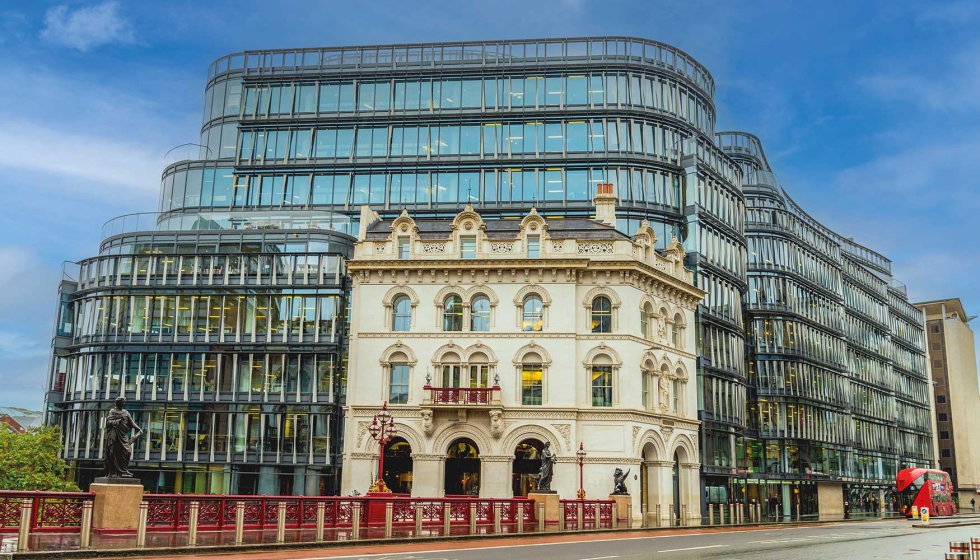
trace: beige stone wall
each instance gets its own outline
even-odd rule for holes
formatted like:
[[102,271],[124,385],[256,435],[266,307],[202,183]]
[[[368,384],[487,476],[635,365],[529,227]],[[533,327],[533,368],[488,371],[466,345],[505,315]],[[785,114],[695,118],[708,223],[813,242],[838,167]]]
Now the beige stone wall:
[[969,498],[963,499],[965,494],[962,490],[975,490],[980,483],[980,386],[978,386],[976,357],[973,331],[959,319],[953,318],[944,321],[948,376],[950,393],[958,489],[961,495],[960,504],[968,506]]
[[833,482],[817,482],[817,492],[819,516],[821,520],[826,519],[838,519],[842,518],[844,513],[843,504],[843,493],[842,484]]

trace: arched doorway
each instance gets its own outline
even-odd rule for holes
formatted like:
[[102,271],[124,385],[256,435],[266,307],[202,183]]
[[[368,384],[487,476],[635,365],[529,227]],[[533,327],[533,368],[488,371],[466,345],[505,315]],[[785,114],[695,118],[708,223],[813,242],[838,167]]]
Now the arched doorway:
[[404,438],[396,437],[385,446],[384,474],[384,482],[392,492],[410,494],[412,489],[413,475],[413,463],[411,446]]
[[[676,521],[678,525],[682,515],[681,509],[680,492],[680,462],[678,453],[676,451],[673,458],[672,474],[673,510]],[[673,518],[670,523],[676,523]]]
[[640,471],[640,485],[641,509],[651,515],[655,516],[657,511],[657,506],[660,502],[660,490],[662,485],[661,478],[661,466],[659,466],[659,454],[654,444],[647,442],[642,449],[642,455],[643,465]]
[[480,466],[479,451],[476,445],[471,439],[461,438],[453,441],[449,446],[445,466],[445,495],[468,495],[472,496],[479,495],[480,481]]
[[529,492],[537,489],[537,476],[541,468],[540,453],[544,446],[541,441],[533,438],[523,440],[516,446],[512,472],[512,484],[514,496],[527,496]]

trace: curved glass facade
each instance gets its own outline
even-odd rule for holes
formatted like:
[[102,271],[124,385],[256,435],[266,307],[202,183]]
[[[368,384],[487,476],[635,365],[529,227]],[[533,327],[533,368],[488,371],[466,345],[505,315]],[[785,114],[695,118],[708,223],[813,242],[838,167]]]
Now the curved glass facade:
[[406,209],[425,218],[451,217],[469,203],[487,220],[521,217],[531,205],[549,219],[593,216],[596,184],[615,185],[617,228],[630,235],[645,221],[656,233],[661,250],[675,237],[683,243],[698,286],[709,293],[697,312],[702,477],[706,502],[725,495],[739,500],[738,481],[749,477],[781,479],[815,476],[884,479],[900,461],[919,460],[924,365],[920,314],[891,283],[887,259],[833,233],[806,214],[780,189],[755,138],[741,133],[715,134],[714,81],[704,67],[678,49],[648,40],[621,37],[276,50],[228,55],[209,68],[200,143],[193,158],[174,162],[163,169],[158,213],[126,215],[105,223],[99,256],[79,262],[79,278],[65,282],[48,405],[68,436],[65,454],[85,480],[96,472],[100,418],[116,394],[129,397],[136,419],[151,429],[136,456],[136,468],[151,490],[280,493],[336,492],[345,378],[348,281],[343,263],[357,234],[363,204],[389,219]]

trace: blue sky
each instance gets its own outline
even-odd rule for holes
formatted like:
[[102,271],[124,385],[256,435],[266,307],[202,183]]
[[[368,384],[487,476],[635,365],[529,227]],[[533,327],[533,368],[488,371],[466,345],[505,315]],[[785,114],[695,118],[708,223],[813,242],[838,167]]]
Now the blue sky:
[[102,222],[119,214],[154,210],[164,155],[173,146],[198,140],[205,78],[209,63],[224,54],[251,49],[383,43],[628,34],[666,42],[689,52],[716,77],[717,130],[743,130],[761,137],[773,169],[794,198],[824,224],[890,257],[914,300],[961,297],[968,312],[980,314],[980,288],[976,287],[980,198],[980,2],[830,1],[817,3],[587,0],[458,2],[189,1],[163,2],[90,1],[0,3],[0,244],[0,405],[40,407],[62,261],[91,257],[97,250]]

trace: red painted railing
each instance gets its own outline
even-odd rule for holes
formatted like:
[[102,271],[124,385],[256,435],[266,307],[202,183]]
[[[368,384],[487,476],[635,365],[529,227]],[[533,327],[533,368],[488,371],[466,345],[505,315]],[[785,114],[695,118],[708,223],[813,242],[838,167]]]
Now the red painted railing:
[[581,504],[582,507],[583,526],[599,527],[612,524],[612,518],[615,502],[611,500],[560,500],[565,527],[570,528],[577,526],[578,520],[578,509]]
[[153,531],[177,531],[187,528],[190,516],[190,502],[199,502],[198,526],[201,531],[234,529],[237,515],[237,503],[244,502],[243,523],[246,530],[274,528],[278,525],[279,503],[285,502],[286,528],[316,527],[318,503],[325,503],[324,527],[351,526],[353,517],[354,503],[361,503],[361,521],[363,525],[366,514],[366,499],[349,497],[262,496],[246,495],[221,495],[145,494],[143,499],[148,502],[148,514],[147,529]]
[[452,387],[444,388],[427,386],[426,389],[431,391],[432,399],[432,403],[436,405],[444,404],[455,405],[489,405],[491,401],[492,392],[496,390],[499,391],[499,387],[481,388],[456,388]]
[[31,499],[31,532],[45,531],[72,532],[80,532],[83,502],[95,500],[93,493],[56,492],[31,492],[1,491],[0,496],[0,533],[16,533],[20,527],[22,503],[25,498]]
[[448,498],[437,499],[417,498],[393,499],[393,524],[413,524],[416,520],[417,506],[421,505],[421,518],[423,525],[444,524],[445,506],[449,505],[450,524],[469,524],[471,514],[471,504],[475,504],[476,524],[492,524],[495,520],[495,505],[500,504],[500,521],[504,524],[517,523],[518,517],[523,516],[524,522],[529,524],[535,522],[534,502],[528,499],[516,498],[512,499]]

